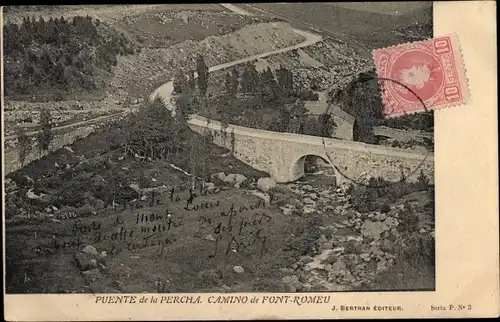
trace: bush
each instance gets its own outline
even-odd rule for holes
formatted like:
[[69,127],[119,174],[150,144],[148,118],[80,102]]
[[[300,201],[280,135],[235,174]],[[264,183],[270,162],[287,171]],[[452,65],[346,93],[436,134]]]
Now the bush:
[[322,220],[321,216],[317,215],[312,216],[307,218],[305,222],[300,226],[294,234],[296,237],[287,242],[284,247],[284,251],[289,253],[289,257],[296,260],[301,256],[307,255],[311,253],[313,249],[315,249],[317,241],[321,235],[319,228],[319,226],[322,226]]

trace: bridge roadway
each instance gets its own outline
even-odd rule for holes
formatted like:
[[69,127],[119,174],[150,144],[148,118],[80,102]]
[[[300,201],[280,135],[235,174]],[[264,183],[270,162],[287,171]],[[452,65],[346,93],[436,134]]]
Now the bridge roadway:
[[304,175],[304,163],[307,156],[312,155],[331,161],[335,167],[337,180],[357,181],[366,176],[379,176],[390,181],[400,181],[402,171],[409,181],[416,181],[421,169],[430,180],[434,180],[434,154],[377,145],[372,145],[359,142],[333,139],[299,134],[275,132],[233,125],[229,125],[224,128],[220,122],[202,117],[194,114],[188,121],[190,128],[200,134],[212,134],[217,145],[233,150],[236,158],[258,170],[269,173],[276,181],[282,183],[295,181]]

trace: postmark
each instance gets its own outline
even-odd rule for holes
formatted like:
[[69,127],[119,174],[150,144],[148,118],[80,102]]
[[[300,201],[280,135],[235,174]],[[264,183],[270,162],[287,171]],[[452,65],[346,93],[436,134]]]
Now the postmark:
[[458,37],[454,35],[448,35],[419,42],[408,43],[381,49],[377,49],[372,52],[374,61],[379,79],[390,79],[394,82],[381,82],[382,94],[382,100],[384,104],[384,113],[386,117],[393,117],[449,107],[467,103],[470,98],[464,64],[461,53]]

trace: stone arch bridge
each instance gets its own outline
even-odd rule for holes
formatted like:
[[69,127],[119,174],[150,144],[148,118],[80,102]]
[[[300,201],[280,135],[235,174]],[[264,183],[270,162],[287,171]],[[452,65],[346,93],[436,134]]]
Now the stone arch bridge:
[[269,173],[278,182],[283,183],[295,181],[304,175],[304,163],[307,156],[311,155],[321,157],[326,160],[330,159],[335,166],[335,172],[338,183],[344,180],[355,180],[363,176],[379,176],[390,181],[396,181],[400,179],[403,171],[408,181],[416,181],[421,169],[432,182],[434,178],[434,154],[430,153],[367,144],[360,142],[340,140],[299,134],[275,132],[233,125],[229,125],[224,128],[220,122],[202,117],[198,115],[193,115],[188,122],[191,129],[200,134],[206,134],[211,133],[214,137],[214,144],[234,150],[234,156],[255,169]]

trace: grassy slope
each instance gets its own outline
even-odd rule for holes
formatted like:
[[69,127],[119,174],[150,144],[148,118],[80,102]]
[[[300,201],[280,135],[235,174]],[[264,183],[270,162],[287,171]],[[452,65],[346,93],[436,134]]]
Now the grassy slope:
[[[246,241],[251,242],[253,227],[246,227],[247,233],[240,236],[235,233],[243,217],[254,219],[256,213],[266,213],[273,221],[262,226],[269,238],[266,243],[269,253],[261,258],[255,255],[255,248],[249,247],[248,254],[241,250],[237,253],[230,252],[228,256],[223,255],[230,239],[227,235],[222,239],[218,256],[210,261],[207,257],[215,245],[203,239],[208,234],[216,235],[213,230],[218,222],[227,223],[227,218],[220,218],[219,213],[228,209],[231,203],[248,206],[256,203],[260,199],[233,188],[218,195],[221,205],[216,211],[208,210],[189,212],[183,209],[184,202],[166,204],[168,192],[164,191],[161,198],[163,205],[148,206],[149,201],[141,202],[147,207],[141,210],[114,211],[110,209],[102,209],[94,216],[82,220],[89,225],[94,219],[102,224],[104,233],[111,234],[115,229],[112,224],[117,214],[125,218],[124,227],[140,229],[134,222],[136,213],[164,212],[166,206],[174,214],[174,218],[184,217],[184,226],[174,234],[177,239],[176,244],[166,248],[163,257],[156,256],[157,247],[129,252],[124,252],[116,256],[110,256],[107,265],[109,272],[96,283],[86,283],[80,274],[72,257],[75,248],[53,251],[54,235],[59,243],[74,239],[72,228],[76,219],[40,223],[36,220],[21,221],[16,224],[9,220],[7,227],[7,256],[8,266],[7,285],[9,292],[85,292],[89,287],[96,292],[119,290],[129,292],[158,291],[154,283],[156,278],[171,279],[171,291],[183,291],[208,290],[214,287],[221,288],[221,281],[237,289],[242,287],[247,291],[280,281],[278,267],[283,264],[283,256],[289,256],[280,251],[289,234],[290,227],[299,225],[290,218],[284,218],[279,209],[275,206],[241,214],[234,218],[234,234]],[[172,157],[168,162],[140,162],[129,159],[117,161],[118,151],[107,152],[107,142],[103,134],[95,133],[85,139],[72,144],[73,153],[65,149],[61,149],[9,176],[18,182],[22,189],[21,194],[26,191],[21,182],[24,175],[28,175],[38,182],[65,182],[52,188],[61,189],[79,184],[72,179],[62,179],[64,173],[75,170],[58,170],[54,163],[75,165],[80,155],[85,154],[87,160],[114,160],[115,164],[112,169],[106,168],[92,172],[95,178],[98,173],[108,181],[120,172],[131,180],[142,175],[148,178],[156,177],[157,182],[151,182],[150,186],[160,186],[164,184],[170,187],[187,188],[189,177],[170,167],[169,162],[187,170],[187,158],[181,155]],[[217,157],[226,150],[213,146],[215,156],[206,167],[206,174],[224,171],[231,173],[241,173],[249,177],[265,175],[250,168],[231,157]],[[85,233],[80,242],[94,244],[99,250],[110,249],[110,243],[93,243]],[[211,220],[212,224],[206,224],[198,237],[194,237],[201,215]],[[197,274],[218,274],[210,270],[219,271],[224,275],[211,282]],[[238,277],[232,270],[233,265],[242,265],[248,273]],[[17,205],[28,210],[31,206],[28,198],[23,198],[24,205]],[[48,254],[40,255],[35,251],[38,246]],[[180,194],[183,200],[187,200],[188,192],[184,190]],[[144,236],[137,236],[133,241],[139,243]],[[197,197],[195,204],[203,200]],[[6,213],[9,219],[13,214]],[[77,189],[77,193],[86,193]],[[173,234],[164,234],[165,238]],[[162,267],[161,272],[156,269]]]
[[[417,21],[432,21],[432,8],[416,8],[404,15],[395,15],[349,9],[341,3],[339,6],[327,3],[295,3],[291,4],[263,3],[259,3],[254,5],[263,9],[290,17],[319,27],[333,33],[343,34],[354,37],[370,48],[374,48],[383,47],[399,43],[401,40],[390,32],[398,27],[409,25]],[[373,4],[364,4],[367,6],[373,6]]]

